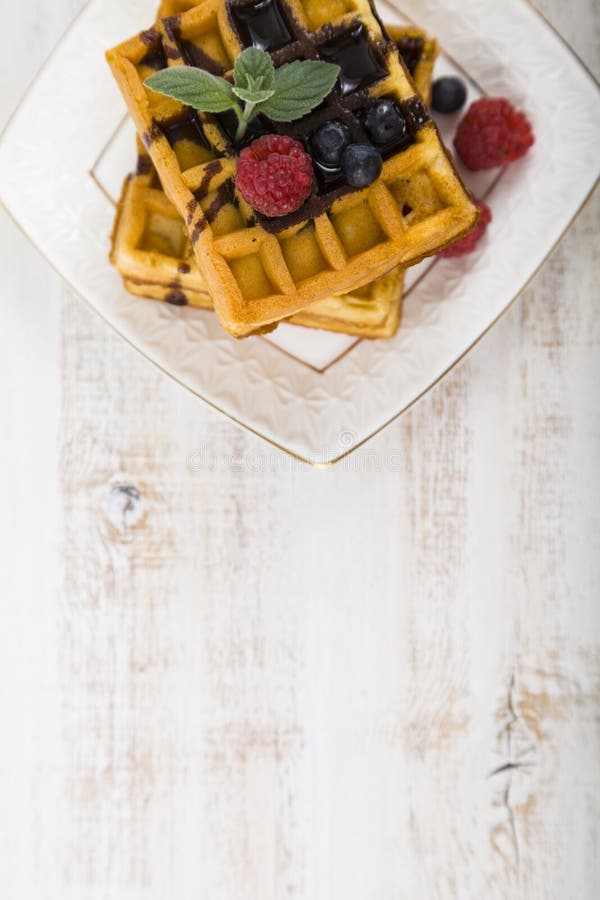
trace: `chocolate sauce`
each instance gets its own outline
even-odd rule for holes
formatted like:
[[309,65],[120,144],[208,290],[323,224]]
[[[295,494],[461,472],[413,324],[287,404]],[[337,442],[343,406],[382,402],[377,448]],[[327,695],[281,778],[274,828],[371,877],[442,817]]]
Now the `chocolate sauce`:
[[142,140],[146,148],[149,149],[154,142],[158,139],[161,133],[161,128],[155,120],[153,120],[150,129],[142,134]]
[[151,28],[141,32],[140,36],[142,43],[147,44],[151,44],[159,39],[159,34],[155,27]]
[[136,174],[140,176],[149,174],[152,170],[153,166],[152,162],[148,156],[142,155],[138,155],[136,169]]
[[313,158],[313,168],[320,190],[325,191],[343,183],[341,167],[337,166],[328,166]]
[[335,185],[329,185],[327,191],[319,194],[313,193],[301,208],[285,216],[270,218],[257,213],[256,220],[268,233],[275,234],[306,220],[315,219],[329,210],[335,201],[341,197],[356,190],[344,182],[340,182]]
[[195,224],[192,231],[190,236],[192,244],[196,244],[207,225],[207,220],[203,215],[202,218],[198,219]]
[[158,42],[155,47],[151,47],[139,64],[157,71],[161,70],[167,67],[167,61],[162,44]]
[[198,46],[189,40],[180,39],[178,43],[180,47],[182,55],[186,63],[190,66],[203,69],[214,75],[221,75],[226,71],[224,67],[206,53]]
[[388,73],[383,64],[383,60],[378,57],[377,49],[369,40],[365,26],[358,21],[348,29],[346,28],[319,48],[319,55],[323,60],[339,65],[341,70],[338,82],[342,95],[348,94],[371,84],[386,77]]
[[285,21],[284,14],[277,0],[258,0],[258,2],[244,3],[229,2],[229,8],[230,16],[244,48],[251,46],[267,51],[274,51],[294,41],[292,30]]
[[[235,144],[237,151],[248,145],[261,136],[273,132],[273,126],[266,120],[260,116],[251,120],[247,127],[245,135],[242,141]],[[238,127],[239,121],[233,109],[222,113],[216,114],[215,117],[228,143],[233,144]]]
[[401,105],[402,111],[407,119],[410,128],[413,134],[416,134],[430,119],[427,109],[423,102],[415,95]]
[[224,206],[231,203],[238,207],[238,202],[235,196],[235,190],[233,181],[228,180],[219,187],[215,198],[206,213],[206,218],[209,223],[213,223]]
[[[205,167],[202,180],[198,188],[194,193],[195,203],[197,209],[198,202],[202,202],[204,200],[209,189],[211,180],[222,171],[223,166],[220,160],[216,159],[207,164]],[[190,205],[192,201],[188,205],[188,211],[192,212],[190,209]]]
[[183,307],[188,305],[187,299],[183,293],[179,291],[173,291],[165,296],[165,301],[171,305]]
[[386,27],[375,5],[374,0],[369,0],[370,9],[371,13],[377,22],[380,28],[384,42],[390,42],[390,37]]
[[424,40],[420,37],[416,37],[406,36],[396,43],[400,54],[411,76],[414,76],[417,67],[422,57],[424,49]]
[[210,150],[211,146],[204,133],[200,121],[196,112],[191,111],[166,122],[161,124],[162,131],[172,147],[178,142],[183,140],[190,141],[198,145]]
[[197,199],[193,197],[186,205],[186,215],[185,219],[188,226],[193,222],[195,214],[199,204]]
[[164,51],[167,58],[171,60],[179,60],[181,53],[179,46],[175,46],[170,44],[164,43]]

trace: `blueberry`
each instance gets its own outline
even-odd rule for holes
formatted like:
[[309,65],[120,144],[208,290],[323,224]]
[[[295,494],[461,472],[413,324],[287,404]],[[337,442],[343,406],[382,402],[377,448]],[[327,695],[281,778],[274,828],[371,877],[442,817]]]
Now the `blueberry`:
[[378,144],[387,144],[391,142],[399,142],[409,137],[409,130],[406,120],[398,106],[391,99],[383,99],[371,105],[366,116],[365,125],[371,139]]
[[347,182],[351,187],[363,188],[373,183],[380,175],[382,168],[382,158],[376,148],[369,144],[350,144],[345,150],[342,156],[342,171]]
[[432,106],[435,111],[448,114],[458,111],[465,103],[467,96],[467,91],[464,82],[460,79],[456,77],[443,77],[434,82],[432,94]]
[[351,137],[349,129],[342,122],[334,121],[321,126],[312,137],[311,146],[313,153],[317,160],[326,165],[333,166],[339,166],[343,152],[351,141]]

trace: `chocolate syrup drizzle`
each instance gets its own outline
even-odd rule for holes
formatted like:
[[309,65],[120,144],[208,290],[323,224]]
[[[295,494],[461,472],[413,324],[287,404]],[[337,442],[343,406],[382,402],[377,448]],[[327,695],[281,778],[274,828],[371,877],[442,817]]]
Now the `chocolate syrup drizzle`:
[[423,38],[416,36],[405,36],[397,44],[398,50],[411,76],[414,76],[417,67],[423,55],[424,49],[424,42]]
[[[323,123],[336,120],[347,124],[354,142],[372,143],[363,125],[368,107],[373,101],[368,88],[388,76],[386,55],[397,50],[375,12],[383,33],[379,42],[370,40],[366,27],[359,20],[338,26],[326,25],[317,32],[308,32],[295,20],[292,10],[281,0],[227,0],[226,7],[229,23],[242,47],[253,46],[268,50],[276,67],[300,59],[323,59],[338,64],[341,70],[337,85],[321,105],[303,118],[291,123],[276,123],[261,117],[254,119],[247,133],[247,143],[264,133],[285,134],[300,140],[310,154],[310,138]],[[286,216],[271,219],[256,213],[256,219],[268,232],[277,233],[303,220],[315,218],[328,210],[336,199],[357,189],[344,182],[340,171],[326,169],[313,159],[315,174],[311,195],[299,210]],[[235,196],[233,182],[227,181],[218,189],[216,198],[207,212],[198,217],[197,201],[204,198],[214,175],[221,171],[221,163],[216,160],[207,165],[202,182],[195,192],[195,206],[187,211],[188,225],[195,221],[191,237],[193,243],[225,204],[233,202]],[[168,57],[176,47],[186,63],[223,75],[223,68],[192,41],[181,37],[179,16],[163,22],[170,40],[164,49]],[[417,131],[429,121],[427,110],[416,96],[400,106],[409,128],[410,136],[398,144],[379,149],[384,157],[400,152],[414,142]],[[160,128],[172,144],[181,139],[193,140],[210,149],[199,118],[192,111],[177,120],[161,124]],[[208,118],[220,127],[227,155],[236,156],[240,148],[234,145],[236,118],[222,114]],[[416,38],[403,44],[407,68],[413,73],[423,52],[423,40]],[[158,123],[154,123],[152,129],[142,137],[147,148],[160,133]],[[151,45],[158,36],[150,29],[147,41]]]

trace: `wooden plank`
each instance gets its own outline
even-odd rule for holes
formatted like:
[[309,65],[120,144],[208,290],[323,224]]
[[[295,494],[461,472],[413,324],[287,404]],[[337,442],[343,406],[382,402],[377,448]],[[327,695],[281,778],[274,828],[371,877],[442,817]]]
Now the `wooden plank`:
[[[592,899],[598,881],[599,786],[597,553],[598,529],[598,298],[594,259],[600,205],[596,197],[526,295],[458,368],[410,413],[379,436],[364,454],[327,473],[302,469],[204,407],[154,370],[66,292],[7,222],[1,232],[4,314],[0,368],[3,385],[0,488],[10,514],[0,535],[5,573],[0,637],[1,711],[7,734],[1,743],[0,880],[10,896],[53,900],[127,900],[197,896],[218,900],[405,900]],[[23,13],[40,28],[14,28],[13,60],[35,70],[78,4],[37,0]],[[594,3],[578,0],[577,15],[555,0],[543,7],[591,61],[597,50]],[[0,89],[3,112],[15,101],[21,78],[11,77]],[[26,54],[24,33],[36,35]]]

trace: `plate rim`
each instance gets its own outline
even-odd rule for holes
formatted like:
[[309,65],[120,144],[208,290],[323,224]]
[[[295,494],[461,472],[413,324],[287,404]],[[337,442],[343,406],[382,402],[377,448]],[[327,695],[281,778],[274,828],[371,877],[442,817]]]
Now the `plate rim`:
[[[80,300],[133,349],[163,374],[209,407],[240,427],[289,457],[314,469],[323,470],[331,468],[351,456],[370,442],[410,410],[454,370],[486,337],[514,306],[538,275],[587,206],[600,183],[600,173],[593,182],[589,190],[560,234],[525,282],[484,330],[423,390],[401,409],[360,440],[334,457],[320,462],[304,456],[276,441],[220,407],[193,387],[180,379],[175,373],[168,370],[125,334],[84,296],[39,246],[0,196],[0,207],[29,243],[76,297]],[[87,0],[70,21],[55,44],[22,93],[0,132],[0,145],[6,138],[7,134],[21,107],[67,37],[94,0]],[[555,36],[593,84],[600,93],[600,81],[570,43],[532,0],[519,0],[524,6],[528,7]]]

